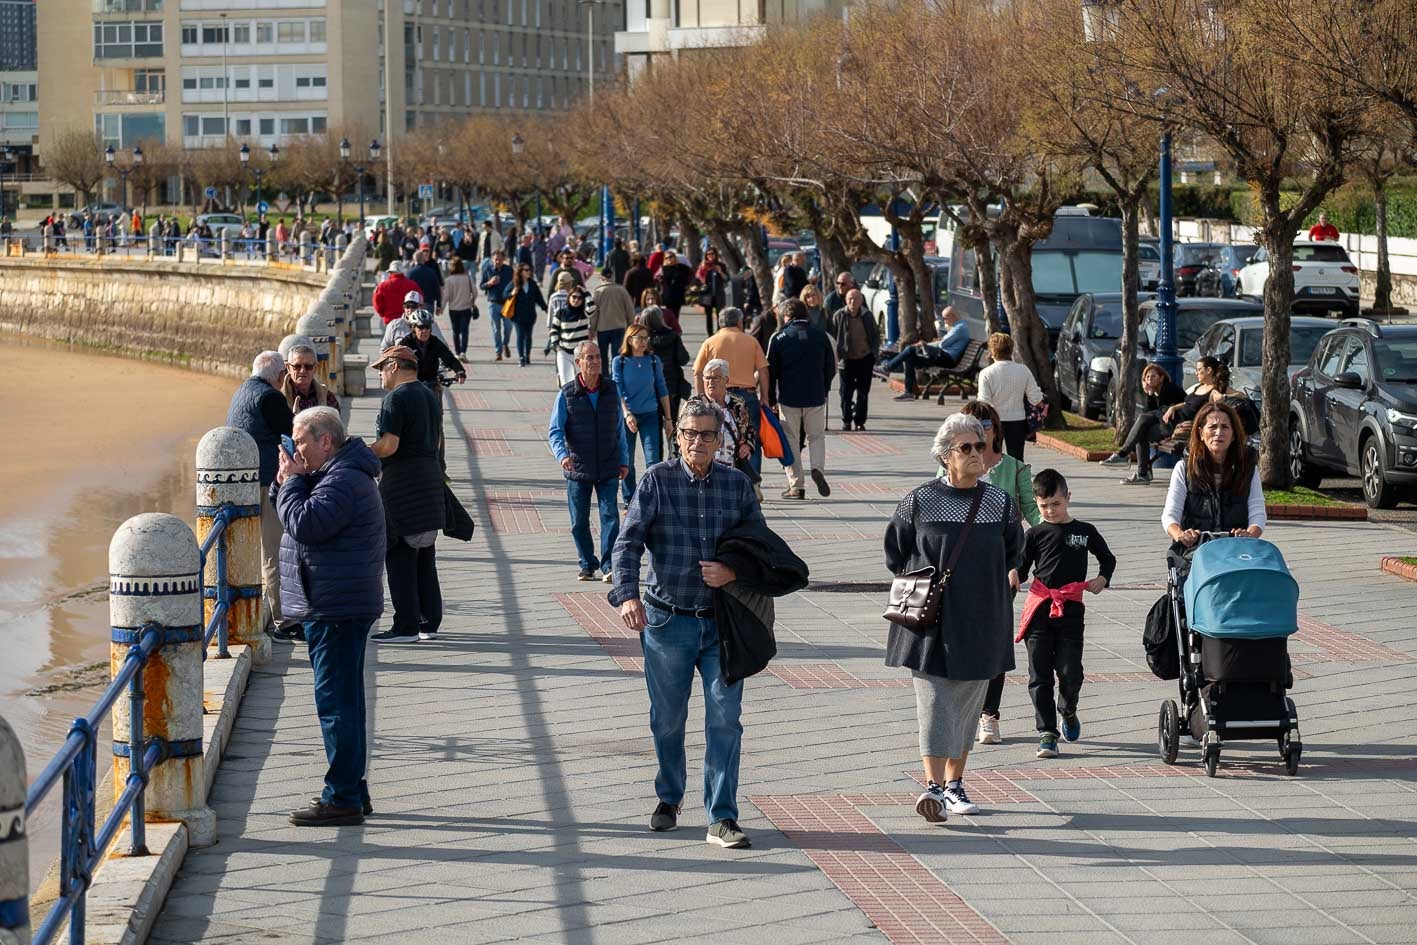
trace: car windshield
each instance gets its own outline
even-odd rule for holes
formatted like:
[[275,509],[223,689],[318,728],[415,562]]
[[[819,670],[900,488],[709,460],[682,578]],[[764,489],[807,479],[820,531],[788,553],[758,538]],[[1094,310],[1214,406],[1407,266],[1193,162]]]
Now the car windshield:
[[1137,251],[1138,259],[1146,261],[1159,261],[1160,258],[1159,249],[1155,246],[1151,244],[1139,244]]
[[1383,380],[1390,382],[1417,383],[1417,337],[1411,338],[1377,340],[1374,344],[1378,368]]
[[1089,337],[1101,339],[1116,339],[1121,337],[1123,316],[1121,308],[1117,307],[1099,307],[1094,314]]
[[[1303,326],[1291,328],[1290,351],[1289,364],[1307,364],[1320,339],[1333,329],[1331,325]],[[1258,328],[1241,332],[1241,349],[1238,367],[1257,367],[1262,364],[1263,346],[1263,330]]]
[[1343,247],[1336,245],[1295,245],[1294,250],[1294,262],[1330,262],[1349,263],[1350,259]]
[[949,270],[947,266],[932,267],[933,279],[933,286],[936,306],[940,307],[949,304]]
[[1112,251],[1068,251],[1044,250],[1034,252],[1032,262],[1034,291],[1038,296],[1063,296],[1069,300],[1084,292],[1117,292],[1121,286],[1122,259],[1120,254]]
[[1194,347],[1202,334],[1215,322],[1234,314],[1231,310],[1193,309],[1178,310],[1176,330],[1178,350],[1184,351]]
[[1233,244],[1231,250],[1234,255],[1236,264],[1242,267],[1247,264],[1252,260],[1258,249],[1257,245],[1245,244]]
[[1219,247],[1212,245],[1177,246],[1176,259],[1178,265],[1197,265],[1207,262],[1213,262],[1219,254]]

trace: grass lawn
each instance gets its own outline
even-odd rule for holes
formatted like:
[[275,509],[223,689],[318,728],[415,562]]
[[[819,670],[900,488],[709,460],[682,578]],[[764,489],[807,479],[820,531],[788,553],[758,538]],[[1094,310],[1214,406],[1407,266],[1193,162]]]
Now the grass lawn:
[[1326,506],[1347,506],[1353,504],[1334,499],[1321,492],[1301,486],[1295,486],[1289,490],[1273,489],[1265,489],[1265,499],[1267,504],[1280,504]]
[[1045,429],[1039,432],[1073,445],[1093,451],[1110,451],[1115,448],[1114,433],[1112,428],[1100,422],[1086,419],[1076,414],[1064,412],[1065,429]]
[[1397,560],[1407,565],[1417,567],[1417,557],[1399,556]]

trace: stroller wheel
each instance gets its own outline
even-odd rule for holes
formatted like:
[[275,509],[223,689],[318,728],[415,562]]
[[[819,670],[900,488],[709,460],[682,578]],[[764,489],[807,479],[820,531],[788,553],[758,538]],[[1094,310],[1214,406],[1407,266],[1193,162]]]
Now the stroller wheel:
[[1207,748],[1204,757],[1204,762],[1207,776],[1212,778],[1216,776],[1221,751],[1217,748]]
[[1158,719],[1157,738],[1158,751],[1163,762],[1167,764],[1174,764],[1178,756],[1180,731],[1179,710],[1174,700],[1165,700],[1161,705]]
[[1285,765],[1286,773],[1291,776],[1297,775],[1302,751],[1302,745],[1290,732],[1286,732],[1280,739],[1280,752]]

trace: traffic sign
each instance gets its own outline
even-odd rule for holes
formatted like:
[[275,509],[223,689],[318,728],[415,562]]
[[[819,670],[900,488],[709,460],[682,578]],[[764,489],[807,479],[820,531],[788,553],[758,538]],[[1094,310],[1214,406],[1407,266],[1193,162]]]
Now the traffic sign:
[[215,199],[218,193],[217,188],[213,186],[209,186],[205,188],[204,195],[208,199]]
[[433,184],[419,184],[418,195],[420,200],[431,200],[435,199],[435,192]]
[[269,203],[263,200],[257,203],[256,207],[258,214],[266,214],[269,210]]

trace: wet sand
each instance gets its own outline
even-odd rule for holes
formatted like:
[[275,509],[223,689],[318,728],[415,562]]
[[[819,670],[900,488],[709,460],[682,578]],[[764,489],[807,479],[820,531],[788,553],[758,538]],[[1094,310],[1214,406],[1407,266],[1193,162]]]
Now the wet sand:
[[[206,431],[223,423],[234,380],[2,336],[16,364],[33,361],[33,371],[13,370],[0,374],[0,403],[5,404],[9,442],[0,469],[0,649],[0,712],[19,733],[32,779],[60,746],[73,718],[86,712],[108,679],[107,547],[114,529],[130,516],[147,511],[170,512],[191,523],[194,511],[195,472],[192,466],[196,443]],[[31,872],[37,879],[54,856],[58,807],[56,790],[32,825]],[[107,763],[105,746],[99,746],[100,769]]]

